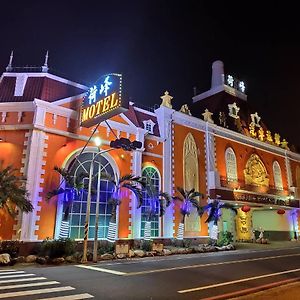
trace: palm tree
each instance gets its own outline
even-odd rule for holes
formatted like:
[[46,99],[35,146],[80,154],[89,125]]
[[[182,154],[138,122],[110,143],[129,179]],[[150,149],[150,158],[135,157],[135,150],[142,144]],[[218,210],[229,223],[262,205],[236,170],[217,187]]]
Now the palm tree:
[[135,196],[138,201],[138,207],[141,207],[143,197],[141,187],[145,185],[141,177],[128,174],[121,177],[116,181],[110,174],[106,173],[101,173],[101,178],[110,182],[113,186],[112,194],[108,201],[112,206],[111,218],[109,224],[107,239],[111,242],[115,242],[117,228],[116,219],[117,211],[117,207],[121,204],[124,190],[130,190]]
[[182,217],[181,221],[178,228],[177,239],[182,241],[184,232],[185,224],[185,220],[186,216],[189,216],[193,207],[195,207],[198,212],[200,208],[199,201],[195,198],[199,197],[203,197],[203,194],[192,189],[188,191],[180,187],[177,187],[177,191],[179,192],[179,195],[172,198],[176,201],[178,201],[182,202],[180,209],[180,210]]
[[16,170],[11,165],[4,168],[1,163],[0,168],[0,209],[5,209],[13,218],[16,215],[15,210],[16,207],[22,211],[28,213],[32,211],[33,207],[31,203],[28,198],[28,193],[25,186],[26,181],[23,177],[15,175]]
[[205,222],[207,223],[212,222],[213,222],[212,230],[210,230],[210,236],[212,244],[216,244],[216,243],[218,239],[218,222],[222,214],[222,209],[228,209],[232,210],[236,215],[237,213],[237,209],[232,204],[228,203],[223,203],[219,201],[221,200],[215,199],[207,205],[199,209],[199,215],[201,216],[205,213],[203,212],[208,212],[208,216]]
[[146,194],[150,205],[146,208],[145,215],[146,219],[144,231],[144,240],[148,240],[148,242],[151,238],[151,221],[152,223],[154,217],[156,216],[158,208],[159,208],[159,213],[161,218],[165,214],[166,208],[171,204],[172,198],[168,193],[160,191],[157,191],[148,178],[146,178],[145,183],[146,188],[145,189]]
[[[64,195],[63,214],[60,230],[59,237],[62,238],[67,238],[69,234],[69,216],[71,207],[73,202],[81,197],[85,187],[83,182],[83,178],[88,177],[88,173],[81,173],[75,177],[66,169],[55,166],[54,170],[61,175],[62,181],[59,188],[52,191],[48,192],[47,197],[48,200],[55,196],[62,194]],[[65,183],[65,188],[61,187],[63,180]]]

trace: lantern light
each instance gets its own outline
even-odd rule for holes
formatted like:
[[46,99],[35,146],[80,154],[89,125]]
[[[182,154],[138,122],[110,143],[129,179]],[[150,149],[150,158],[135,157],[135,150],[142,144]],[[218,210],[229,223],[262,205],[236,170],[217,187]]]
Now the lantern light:
[[242,209],[242,211],[246,213],[250,211],[251,209],[251,207],[247,205],[243,205],[241,209]]

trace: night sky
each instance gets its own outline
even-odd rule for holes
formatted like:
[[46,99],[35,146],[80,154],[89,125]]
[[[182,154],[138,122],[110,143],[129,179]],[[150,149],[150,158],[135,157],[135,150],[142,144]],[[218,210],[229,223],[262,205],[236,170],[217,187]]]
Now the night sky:
[[14,50],[14,66],[43,65],[45,51],[49,50],[49,66],[53,71],[65,77],[90,86],[103,74],[113,72],[123,73],[123,77],[126,93],[132,101],[148,106],[160,103],[160,97],[166,89],[174,96],[173,105],[178,110],[184,102],[190,104],[194,85],[200,93],[207,90],[210,86],[212,62],[219,59],[225,63],[225,72],[245,81],[249,103],[256,108],[262,119],[273,132],[277,131],[291,143],[300,145],[299,131],[300,101],[299,89],[300,83],[300,31],[298,10],[287,1],[275,3],[269,5],[254,1],[245,1],[250,5],[245,5],[243,1],[137,1],[89,1],[11,1],[1,3],[1,27],[0,67],[3,72],[9,60],[10,50]]

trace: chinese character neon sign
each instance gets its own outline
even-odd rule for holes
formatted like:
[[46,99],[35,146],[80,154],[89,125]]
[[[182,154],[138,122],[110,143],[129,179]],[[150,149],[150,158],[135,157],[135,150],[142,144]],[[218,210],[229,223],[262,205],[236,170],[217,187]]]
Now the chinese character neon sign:
[[122,78],[121,74],[108,74],[101,77],[97,83],[90,88],[87,94],[83,100],[81,111],[80,120],[81,126],[86,127],[90,127],[99,123],[116,115],[126,111],[128,108],[128,101],[124,101],[122,98]]
[[243,93],[245,93],[246,86],[245,85],[244,81],[240,81],[233,77],[234,76],[228,75],[227,75],[226,79],[226,83],[227,85],[240,91]]

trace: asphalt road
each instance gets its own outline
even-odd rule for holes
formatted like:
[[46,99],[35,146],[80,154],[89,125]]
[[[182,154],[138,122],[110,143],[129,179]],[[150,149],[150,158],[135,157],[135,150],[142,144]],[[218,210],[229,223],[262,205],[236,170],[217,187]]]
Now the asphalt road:
[[263,251],[251,250],[234,251],[200,254],[176,255],[165,257],[159,257],[106,262],[102,262],[97,264],[61,266],[57,267],[42,267],[19,266],[8,269],[0,268],[0,299],[20,299],[25,300],[46,299],[61,300],[88,299],[92,297],[96,299],[119,299],[123,300],[144,299],[212,299],[229,299],[231,294],[237,296],[239,292],[266,284],[294,279],[300,276],[300,247],[276,249]]

